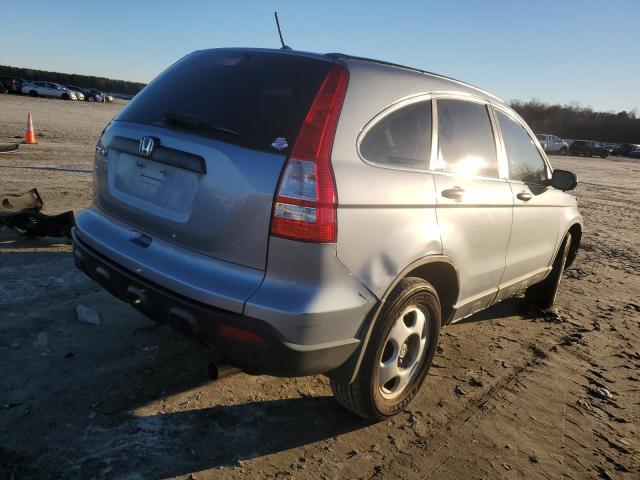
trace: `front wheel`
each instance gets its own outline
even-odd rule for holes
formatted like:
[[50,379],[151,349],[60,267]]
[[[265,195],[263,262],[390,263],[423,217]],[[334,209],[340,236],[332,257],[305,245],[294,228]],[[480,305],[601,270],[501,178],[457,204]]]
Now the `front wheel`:
[[567,155],[568,151],[567,148],[563,147],[560,150],[560,154],[563,155]]
[[89,102],[93,102],[95,101],[95,97],[91,96],[89,96],[88,99]]
[[32,97],[38,97],[38,92],[33,90],[29,92],[29,95]]
[[436,291],[427,281],[409,276],[401,281],[385,303],[374,327],[355,381],[349,384],[330,379],[331,388],[337,400],[343,407],[364,418],[373,421],[379,421],[392,416],[405,409],[416,395],[426,376],[437,348],[441,321],[441,311],[439,299]]
[[571,233],[568,233],[557,255],[550,273],[543,281],[531,286],[526,289],[525,295],[525,299],[530,305],[542,308],[551,308],[554,304],[556,298],[557,292],[565,267],[571,244],[572,237]]
[[63,94],[62,94],[61,98],[64,100],[69,100],[70,98],[69,94],[65,93]]

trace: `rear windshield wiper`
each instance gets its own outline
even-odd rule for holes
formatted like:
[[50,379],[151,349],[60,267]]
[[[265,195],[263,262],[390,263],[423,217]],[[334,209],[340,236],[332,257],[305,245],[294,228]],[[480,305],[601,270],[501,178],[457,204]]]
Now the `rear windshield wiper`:
[[172,125],[183,128],[193,130],[202,130],[212,132],[219,132],[240,137],[240,132],[216,124],[208,120],[192,116],[182,114],[163,112],[163,118],[166,124]]

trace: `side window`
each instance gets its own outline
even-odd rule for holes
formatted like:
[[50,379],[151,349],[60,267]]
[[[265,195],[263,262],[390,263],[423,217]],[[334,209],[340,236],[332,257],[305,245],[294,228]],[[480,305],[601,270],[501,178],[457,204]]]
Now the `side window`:
[[389,166],[404,167],[420,169],[428,169],[431,145],[432,112],[430,100],[411,104],[401,108],[385,116],[374,125],[366,134],[360,144],[360,152],[364,159],[370,162]]
[[529,134],[520,125],[505,114],[497,110],[497,116],[504,140],[509,169],[509,175],[512,180],[517,180],[529,183],[542,184],[547,178],[547,174],[546,165]]
[[493,132],[488,111],[486,105],[460,100],[437,100],[438,128],[438,154],[434,170],[456,173],[465,176],[475,176],[498,177],[498,168],[495,143]]

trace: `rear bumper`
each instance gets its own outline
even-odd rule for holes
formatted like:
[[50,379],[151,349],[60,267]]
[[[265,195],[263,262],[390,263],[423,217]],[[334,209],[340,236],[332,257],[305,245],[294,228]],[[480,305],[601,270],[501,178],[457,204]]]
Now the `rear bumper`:
[[[301,376],[329,372],[341,366],[357,348],[360,342],[357,338],[312,345],[291,343],[271,324],[256,318],[214,307],[183,296],[148,280],[114,263],[81,240],[74,229],[72,233],[74,260],[77,267],[115,296],[128,303],[147,316],[159,322],[170,324],[178,329],[194,336],[215,348],[232,364],[249,373],[282,376]],[[245,333],[243,341],[236,338],[238,330]],[[237,333],[230,336],[229,331]]]

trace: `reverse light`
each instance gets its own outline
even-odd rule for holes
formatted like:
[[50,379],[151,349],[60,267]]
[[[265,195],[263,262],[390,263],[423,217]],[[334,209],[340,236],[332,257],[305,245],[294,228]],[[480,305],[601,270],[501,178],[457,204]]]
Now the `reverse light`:
[[337,196],[333,172],[330,161],[333,142],[348,83],[348,72],[345,67],[334,63],[325,78],[306,116],[289,158],[285,164],[278,187],[271,222],[271,235],[310,242],[327,243],[335,242],[337,238]]

